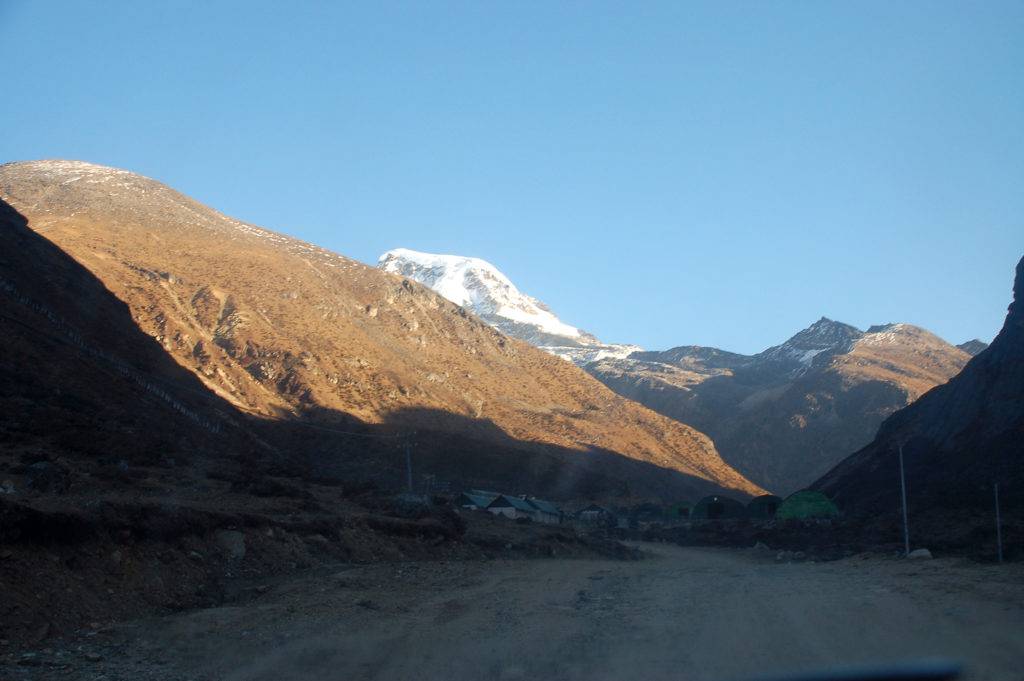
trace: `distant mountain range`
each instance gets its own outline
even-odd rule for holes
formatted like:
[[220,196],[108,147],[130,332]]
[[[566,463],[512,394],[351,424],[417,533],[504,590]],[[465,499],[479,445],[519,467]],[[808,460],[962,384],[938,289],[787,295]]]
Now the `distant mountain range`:
[[[658,495],[665,499],[693,498],[715,490],[754,495],[766,488],[783,493],[805,486],[872,440],[884,419],[957,374],[975,353],[957,396],[982,431],[1017,408],[1012,388],[986,372],[1014,376],[1016,312],[991,348],[976,340],[955,347],[923,329],[903,323],[859,329],[824,317],[785,342],[752,356],[690,345],[659,352],[606,343],[562,320],[483,260],[396,250],[383,255],[378,270],[307,243],[223,216],[155,181],[121,170],[68,160],[0,165],[4,249],[0,253],[0,295],[5,299],[0,409],[20,416],[3,424],[6,446],[78,456],[200,456],[254,457],[271,466],[299,458],[306,470],[394,482],[402,474],[391,438],[415,436],[420,469],[455,485],[500,486],[556,496]],[[976,442],[961,433],[946,442],[934,423],[925,430],[936,443]],[[846,489],[835,478],[827,477],[829,489]],[[950,429],[963,419],[947,415]]]
[[968,354],[921,328],[906,324],[877,325],[865,331],[824,317],[785,342],[755,355],[743,355],[710,348],[686,346],[662,352],[641,352],[624,359],[607,359],[587,365],[586,369],[617,392],[709,434],[727,462],[764,487],[783,494],[805,487],[849,454],[869,442],[885,418],[958,373],[970,358]]
[[[403,441],[415,449],[416,472],[450,484],[528,492],[556,497],[659,496],[666,500],[690,499],[725,490],[744,496],[762,491],[725,464],[706,435],[614,394],[577,367],[505,335],[410,278],[390,274],[298,240],[223,215],[155,181],[129,172],[75,161],[42,161],[1,165],[0,298],[3,302],[0,411],[18,417],[4,420],[2,453],[42,451],[90,466],[101,460],[190,461],[199,468],[233,465],[395,485],[405,484]],[[527,309],[552,330],[569,332],[535,309]]]
[[381,256],[378,267],[419,281],[503,331],[580,365],[614,391],[710,435],[724,458],[752,481],[781,494],[807,486],[850,453],[870,441],[883,419],[956,374],[985,344],[976,339],[956,347],[921,328],[906,324],[887,324],[863,330],[824,317],[781,344],[750,356],[707,347],[683,346],[664,351],[643,351],[633,345],[607,345],[561,321],[546,305],[522,293],[496,268],[485,260],[396,249]]

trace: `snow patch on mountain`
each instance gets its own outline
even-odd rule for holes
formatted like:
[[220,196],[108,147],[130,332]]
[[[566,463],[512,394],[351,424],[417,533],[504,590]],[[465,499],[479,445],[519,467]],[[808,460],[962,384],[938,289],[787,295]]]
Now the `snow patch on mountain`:
[[878,325],[870,327],[866,333],[858,340],[858,344],[869,345],[890,345],[907,342],[907,337],[911,336],[920,331],[918,328],[909,324],[899,323],[891,323],[893,324]]
[[562,321],[542,302],[522,292],[500,271],[490,263],[479,258],[425,253],[399,247],[385,253],[378,259],[378,267],[385,271],[403,276],[425,285],[452,302],[465,308],[507,335],[524,340],[548,352],[580,365],[603,358],[624,357],[642,348],[631,345],[604,344],[592,335]]
[[378,266],[385,271],[402,275],[420,282],[454,303],[471,310],[479,316],[494,316],[534,326],[546,333],[573,338],[581,337],[580,330],[559,320],[542,302],[520,292],[514,284],[494,266],[479,258],[425,253],[399,248],[387,252],[380,257]]
[[822,355],[830,356],[848,351],[852,345],[864,336],[863,332],[852,326],[823,317],[809,327],[799,332],[784,343],[770,348],[754,356],[757,360],[793,364],[795,372],[802,372],[812,365],[815,359]]

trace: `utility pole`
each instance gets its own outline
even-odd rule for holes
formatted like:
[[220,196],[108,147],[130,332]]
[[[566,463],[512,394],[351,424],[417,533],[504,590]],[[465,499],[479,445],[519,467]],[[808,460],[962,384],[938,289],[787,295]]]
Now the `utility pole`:
[[999,496],[999,487],[998,483],[994,483],[995,509],[996,532],[997,542],[997,554],[999,563],[1003,563],[1003,552],[1001,532],[1001,522]]
[[413,491],[413,477],[411,453],[411,438],[407,437],[405,441],[406,466],[407,478],[407,485],[409,493]]
[[901,491],[903,528],[905,551],[905,557],[909,556],[910,550],[908,520],[906,488],[903,453],[903,444],[899,444],[899,463]]

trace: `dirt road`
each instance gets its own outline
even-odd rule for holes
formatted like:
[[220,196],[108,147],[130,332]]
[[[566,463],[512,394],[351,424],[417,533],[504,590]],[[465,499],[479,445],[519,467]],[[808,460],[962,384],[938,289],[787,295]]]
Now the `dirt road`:
[[13,664],[0,670],[0,678],[190,679],[561,679],[728,680],[840,664],[891,661],[923,656],[953,657],[967,662],[971,679],[1024,679],[1024,570],[1019,566],[982,566],[951,559],[916,562],[879,558],[853,558],[831,563],[776,563],[771,553],[645,545],[654,556],[644,561],[550,560],[397,564],[339,568],[256,588],[238,605],[127,623],[65,643],[64,649],[40,652],[30,667]]

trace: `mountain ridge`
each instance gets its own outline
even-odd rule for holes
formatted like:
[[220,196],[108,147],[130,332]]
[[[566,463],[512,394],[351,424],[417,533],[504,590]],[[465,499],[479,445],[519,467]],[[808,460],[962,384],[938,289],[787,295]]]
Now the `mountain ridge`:
[[[709,434],[730,463],[763,486],[787,493],[810,483],[850,452],[870,441],[882,419],[953,376],[967,361],[969,354],[919,327],[903,323],[876,324],[865,330],[823,316],[781,343],[751,355],[686,345],[659,352],[617,345],[613,352],[594,351],[596,339],[574,327],[567,328],[540,301],[520,293],[508,278],[487,261],[459,256],[443,256],[398,249],[383,254],[377,266],[415,279],[471,310],[500,331],[577,363],[611,389],[658,412]],[[503,305],[516,309],[501,311]]]
[[989,344],[979,339],[975,338],[956,345],[957,347],[966,352],[972,356],[975,356],[988,347]]
[[763,486],[784,494],[811,483],[847,454],[869,441],[884,418],[958,372],[970,356],[922,328],[900,323],[871,326],[867,331],[823,317],[784,342],[751,356],[712,348],[682,346],[665,351],[635,353],[626,358],[596,361],[584,367],[609,387],[664,414],[709,434],[726,460]]
[[[559,482],[570,471],[581,471],[604,486],[631,483],[636,493],[659,493],[671,498],[731,487],[743,495],[760,491],[725,465],[707,437],[616,396],[571,365],[506,336],[422,286],[304,242],[223,215],[147,177],[81,162],[48,161],[0,165],[0,195],[26,218],[27,224],[95,275],[111,293],[127,305],[136,324],[211,392],[247,415],[337,428],[381,426],[403,431],[417,430],[436,444],[420,443],[421,457],[432,461],[454,481],[487,482],[488,471],[517,476],[517,485],[547,492],[572,493]],[[369,453],[364,463],[348,445],[342,458],[357,468],[379,465]],[[500,463],[486,448],[505,457]]]

